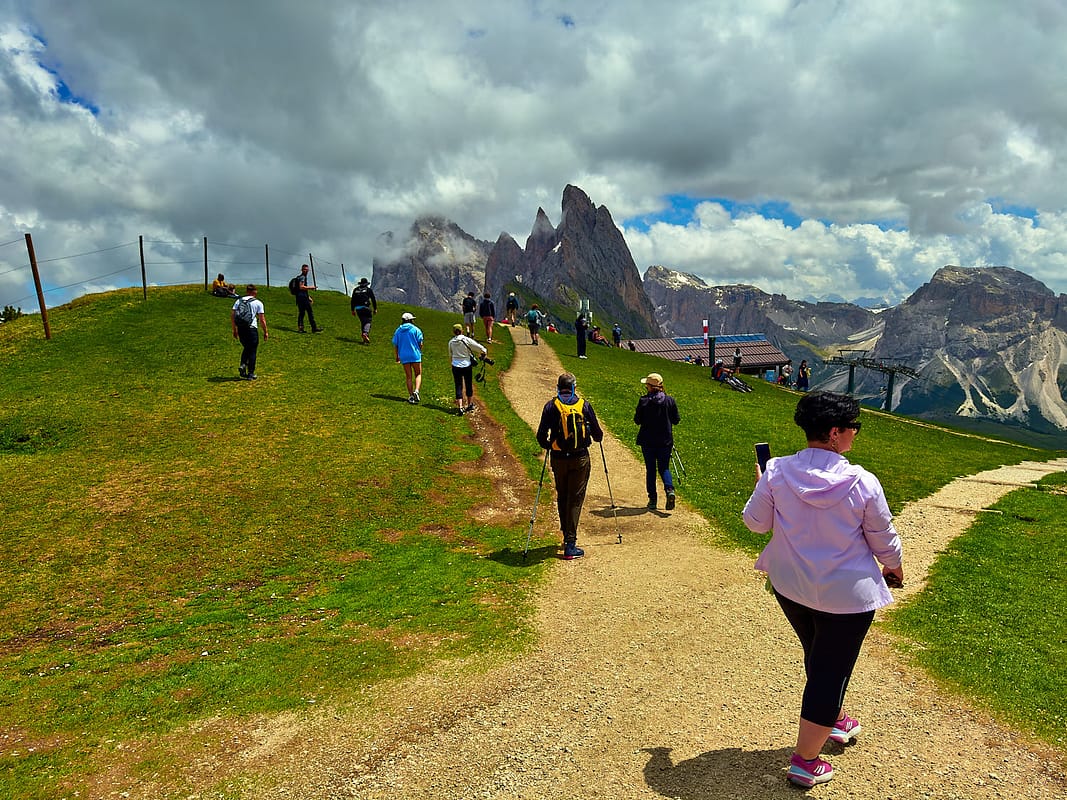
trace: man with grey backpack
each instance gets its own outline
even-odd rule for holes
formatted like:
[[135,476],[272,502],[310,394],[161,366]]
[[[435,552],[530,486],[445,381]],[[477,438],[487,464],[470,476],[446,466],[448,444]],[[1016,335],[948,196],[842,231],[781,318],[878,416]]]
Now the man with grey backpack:
[[232,335],[241,342],[243,347],[239,369],[240,378],[247,380],[257,380],[256,365],[259,340],[259,330],[262,329],[263,339],[269,338],[263,302],[258,299],[256,285],[247,284],[244,295],[236,300],[231,312]]

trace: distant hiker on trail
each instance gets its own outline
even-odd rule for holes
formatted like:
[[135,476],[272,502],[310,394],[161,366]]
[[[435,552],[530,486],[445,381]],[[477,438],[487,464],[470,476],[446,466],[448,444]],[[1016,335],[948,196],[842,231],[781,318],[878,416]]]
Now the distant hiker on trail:
[[841,703],[875,611],[894,601],[888,585],[903,586],[902,548],[881,484],[871,472],[844,459],[860,431],[860,402],[844,394],[818,392],[800,397],[793,419],[804,432],[808,447],[792,455],[769,459],[764,472],[755,464],[757,484],[743,511],[744,524],[753,532],[772,536],[754,566],[766,574],[775,598],[803,646],[806,682],[801,701],[799,729],[787,776],[794,783],[806,788],[832,780],[834,768],[819,755],[828,739],[844,745],[862,731],[859,722],[846,714]]
[[799,365],[797,377],[797,390],[803,392],[808,391],[811,372],[807,360],[803,359]]
[[469,336],[474,336],[475,315],[477,308],[477,302],[473,291],[468,293],[462,302],[462,310],[465,329],[465,333]]
[[240,377],[247,380],[257,380],[256,367],[260,328],[265,341],[269,337],[263,303],[257,297],[258,292],[255,285],[249,283],[245,289],[245,295],[237,299],[231,311],[232,336],[238,339],[243,346],[239,370]]
[[535,346],[539,344],[539,332],[541,327],[544,323],[544,314],[540,311],[537,303],[533,303],[526,315],[526,320],[532,343]]
[[373,316],[377,311],[376,297],[366,278],[361,278],[358,285],[353,290],[351,301],[352,314],[358,316],[361,326],[362,340],[364,344],[369,344]]
[[616,322],[612,328],[612,335],[614,346],[621,348],[622,330],[620,325]]
[[295,297],[298,313],[297,327],[300,334],[305,332],[304,323],[305,313],[310,323],[314,334],[323,330],[317,326],[312,309],[313,301],[309,295],[309,291],[318,289],[315,284],[308,285],[309,266],[305,263],[301,268],[301,273],[290,281],[289,287],[291,292]]
[[639,398],[634,417],[634,423],[640,426],[636,441],[641,448],[646,470],[646,488],[648,495],[648,509],[655,509],[657,504],[657,473],[662,480],[666,495],[666,510],[674,509],[676,500],[670,467],[673,448],[673,426],[679,424],[680,418],[675,399],[665,393],[662,376],[657,373],[651,373],[640,381],[646,388],[646,394]]
[[232,298],[236,299],[239,296],[236,294],[234,284],[229,284],[225,282],[225,278],[223,273],[218,273],[217,277],[213,282],[211,292],[214,296]]
[[506,317],[510,325],[515,326],[517,322],[519,306],[519,302],[514,292],[510,292],[506,301]]
[[549,452],[554,480],[557,492],[557,505],[564,546],[563,559],[570,560],[584,556],[584,551],[577,546],[577,530],[591,469],[588,449],[592,441],[602,442],[604,435],[591,405],[576,393],[576,377],[570,373],[564,373],[558,377],[556,397],[544,405],[536,435],[537,440],[541,447]]
[[401,316],[402,323],[396,330],[392,338],[396,356],[396,362],[402,364],[404,369],[409,403],[416,404],[420,402],[420,393],[422,377],[422,347],[424,339],[422,331],[413,324],[414,315],[405,311]]
[[[448,346],[455,389],[455,398],[458,415],[473,411],[475,407],[473,401],[473,370],[475,361],[479,358],[484,358],[488,352],[486,348],[472,338],[464,335],[462,325],[457,323],[453,325],[453,337],[448,341]],[[464,388],[466,393],[466,406],[463,401],[463,392]]]
[[741,369],[742,359],[742,354],[739,346],[735,346],[735,350],[733,356],[733,370],[734,374],[738,373]]
[[484,324],[487,341],[492,343],[492,330],[495,319],[495,306],[491,299],[490,292],[485,292],[479,306],[478,312]]
[[589,326],[585,316],[580,313],[575,322],[577,345],[577,356],[581,359],[587,359],[586,350]]

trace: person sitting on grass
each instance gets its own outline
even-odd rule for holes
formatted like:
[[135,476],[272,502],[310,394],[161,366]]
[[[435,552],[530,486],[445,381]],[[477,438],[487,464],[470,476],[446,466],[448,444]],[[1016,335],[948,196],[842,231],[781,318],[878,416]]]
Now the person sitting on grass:
[[235,284],[225,283],[225,278],[223,273],[218,273],[217,277],[212,284],[211,292],[214,296],[230,298],[236,299],[238,296],[235,291]]

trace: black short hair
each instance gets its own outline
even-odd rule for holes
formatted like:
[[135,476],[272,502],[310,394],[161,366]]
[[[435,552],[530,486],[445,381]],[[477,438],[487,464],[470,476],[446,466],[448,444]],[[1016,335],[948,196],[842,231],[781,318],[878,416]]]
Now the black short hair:
[[831,392],[817,391],[804,396],[798,401],[793,420],[804,432],[808,441],[828,441],[832,427],[841,427],[857,419],[860,411],[860,403],[848,395]]

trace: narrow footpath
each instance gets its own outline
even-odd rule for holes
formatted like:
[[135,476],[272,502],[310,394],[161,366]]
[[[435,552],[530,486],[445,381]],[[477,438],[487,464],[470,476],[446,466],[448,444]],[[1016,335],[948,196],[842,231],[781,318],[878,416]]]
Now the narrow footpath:
[[[528,656],[484,670],[453,663],[373,698],[378,714],[373,724],[336,711],[315,722],[300,720],[286,733],[266,723],[248,760],[266,763],[286,776],[258,796],[383,800],[429,798],[651,798],[772,800],[799,796],[784,775],[794,739],[802,682],[801,649],[746,555],[710,546],[708,522],[681,502],[672,514],[644,509],[643,466],[610,433],[604,444],[617,515],[613,513],[598,451],[579,535],[586,558],[553,564],[536,613],[539,642]],[[836,779],[809,792],[820,798],[897,798],[911,800],[981,800],[997,798],[1059,800],[1067,796],[1064,755],[994,721],[959,697],[947,695],[899,656],[888,633],[876,623],[855,671],[846,706],[865,730],[852,747],[827,746]],[[935,554],[972,522],[975,511],[1046,473],[1067,470],[1067,462],[1019,464],[957,481],[935,495],[906,508],[896,521],[904,541],[908,586],[899,597],[918,590]],[[508,398],[532,428],[563,367],[551,348],[529,346],[520,328],[514,365],[503,379]],[[553,495],[546,484],[538,514],[537,533],[558,532]],[[528,521],[529,507],[521,498],[513,512]]]

